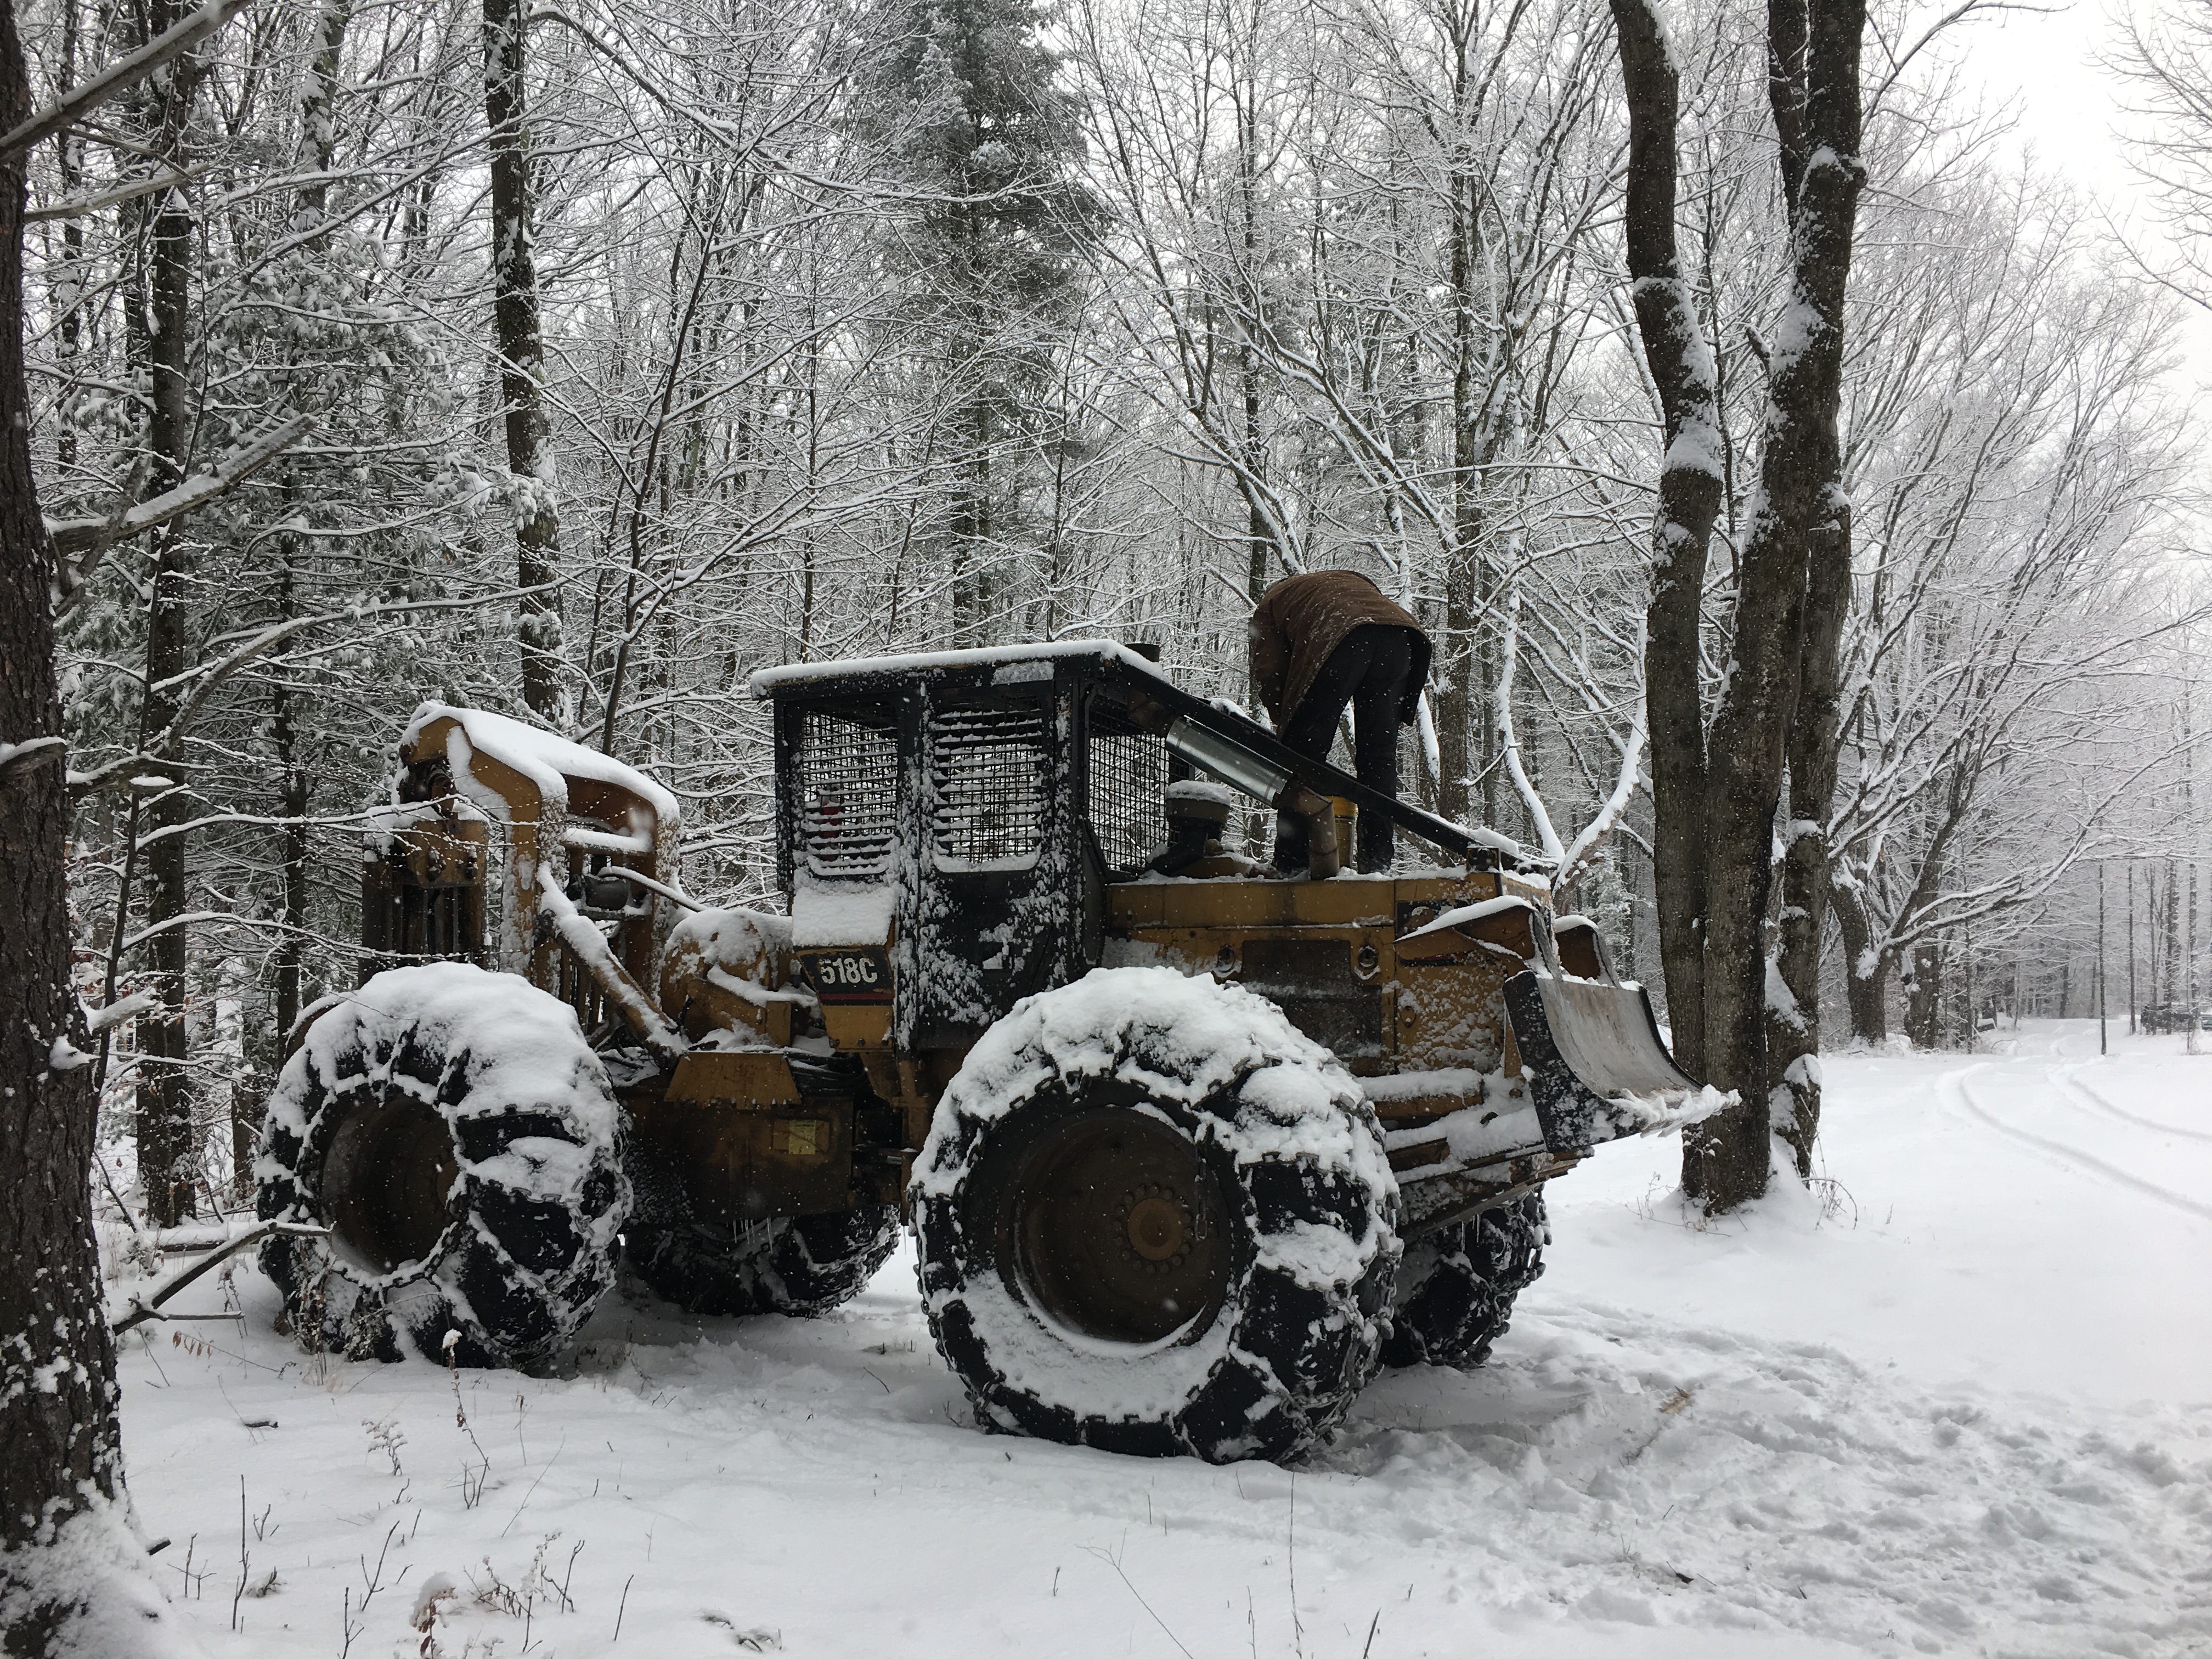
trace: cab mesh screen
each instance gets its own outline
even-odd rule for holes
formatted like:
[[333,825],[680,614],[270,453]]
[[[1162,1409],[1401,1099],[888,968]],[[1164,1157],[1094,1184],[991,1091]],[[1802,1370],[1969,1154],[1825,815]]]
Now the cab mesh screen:
[[1032,858],[1043,846],[1049,787],[1048,706],[1039,703],[939,707],[933,718],[930,751],[934,795],[930,822],[939,856],[963,864],[996,864]]
[[894,810],[897,760],[896,737],[887,720],[880,726],[834,714],[808,710],[803,716],[797,757],[800,860],[811,874],[827,878],[853,878],[881,875],[887,866],[895,830]]
[[1118,876],[1137,872],[1165,845],[1168,832],[1164,810],[1164,793],[1170,778],[1170,756],[1162,738],[1146,732],[1106,733],[1098,731],[1095,721],[1089,749],[1087,814],[1107,870]]

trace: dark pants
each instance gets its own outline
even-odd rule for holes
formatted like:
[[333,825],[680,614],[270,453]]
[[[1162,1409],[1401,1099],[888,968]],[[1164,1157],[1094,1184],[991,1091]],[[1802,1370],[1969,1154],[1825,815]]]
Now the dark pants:
[[[1413,635],[1402,627],[1370,623],[1354,629],[1331,654],[1281,732],[1285,744],[1300,754],[1316,759],[1326,758],[1347,704],[1352,711],[1355,772],[1361,783],[1392,797],[1397,793],[1397,732],[1413,657]],[[1394,825],[1380,814],[1363,811],[1358,816],[1357,867],[1364,872],[1388,870],[1395,854]],[[1279,870],[1302,869],[1308,860],[1304,821],[1279,814],[1274,862]]]

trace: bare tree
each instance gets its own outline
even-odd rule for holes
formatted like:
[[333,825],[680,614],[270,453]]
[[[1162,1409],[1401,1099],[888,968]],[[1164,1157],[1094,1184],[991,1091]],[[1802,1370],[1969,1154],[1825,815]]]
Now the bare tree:
[[[1670,968],[1700,955],[1692,997],[1670,975],[1669,1003],[1678,1041],[1711,1082],[1740,1093],[1742,1103],[1685,1135],[1684,1188],[1711,1211],[1729,1208],[1764,1191],[1770,1162],[1770,1090],[1808,1078],[1795,1054],[1770,1054],[1765,927],[1772,878],[1771,848],[1785,775],[1794,788],[1784,870],[1786,921],[1780,964],[1785,973],[1815,971],[1825,878],[1826,788],[1832,786],[1833,653],[1850,590],[1850,507],[1843,489],[1838,419],[1843,379],[1844,309],[1863,178],[1860,54],[1865,9],[1860,0],[1771,0],[1767,9],[1768,91],[1788,231],[1789,290],[1768,352],[1760,479],[1737,561],[1728,672],[1708,728],[1696,678],[1699,563],[1723,470],[1712,443],[1711,360],[1701,334],[1693,335],[1672,240],[1673,178],[1679,83],[1659,17],[1647,8],[1615,8],[1633,125],[1631,266],[1641,332],[1668,429],[1665,473],[1679,472],[1672,502],[1662,494],[1649,654],[1659,865],[1677,858],[1701,866],[1699,875],[1670,870],[1659,893],[1662,952]],[[1778,1129],[1808,1161],[1817,1107],[1797,1096]]]
[[526,100],[526,16],[521,0],[483,0],[484,100],[490,155],[491,264],[495,286],[494,325],[517,552],[517,583],[523,591],[518,630],[523,701],[540,718],[556,717],[560,705],[561,607],[554,585],[559,574],[560,507],[543,386],[544,349],[533,243],[535,210]]
[[[6,1200],[0,1203],[0,1607],[11,1650],[42,1653],[85,1608],[73,1604],[64,1579],[43,1580],[37,1552],[53,1546],[71,1518],[112,1504],[118,1492],[120,1450],[113,1360],[88,1204],[96,1110],[85,1053],[90,1044],[70,975],[71,933],[64,854],[70,827],[61,703],[55,684],[52,605],[57,574],[32,475],[21,340],[23,151],[0,161],[0,997],[15,1013],[0,1033],[0,1169],[6,1170]],[[28,82],[12,5],[0,14],[0,126],[16,129],[31,112]]]
[[1862,307],[1869,362],[1854,392],[1849,467],[1868,555],[1843,647],[1842,779],[1830,822],[1836,853],[1831,878],[1854,1036],[1884,1036],[1889,984],[1900,964],[1912,969],[1908,1026],[1918,1041],[1932,1036],[1936,964],[1943,939],[2044,900],[2076,861],[2142,836],[2128,808],[2173,743],[2156,729],[2166,705],[2160,649],[2196,620],[2195,605],[2178,602],[2160,524],[2181,475],[2190,429],[2162,391],[2175,319],[2172,301],[2079,275],[2080,221],[2064,193],[2029,180],[1884,210],[1904,246],[1916,222],[1943,226],[1942,246],[1879,259]]
[[2136,258],[2156,276],[2201,305],[2212,305],[2212,15],[2184,0],[2145,3],[2123,9],[2118,19],[2118,41],[2106,62],[2133,93],[2122,136],[2131,162],[2157,206],[2166,233],[2165,247],[2136,250]]
[[[100,1620],[110,1651],[154,1644],[147,1588],[130,1586],[135,1548],[115,1507],[121,1488],[121,1450],[112,1341],[106,1319],[88,1198],[96,1116],[86,1019],[73,984],[64,854],[70,817],[60,702],[54,677],[53,606],[61,585],[31,470],[29,398],[24,373],[22,238],[30,88],[12,4],[0,16],[0,848],[8,870],[0,881],[0,996],[15,1012],[0,1040],[0,1167],[6,1170],[6,1201],[0,1203],[0,1617],[9,1651],[33,1656],[74,1645],[88,1621]],[[221,19],[213,7],[204,16],[145,40],[136,59],[139,76],[156,72]],[[76,93],[78,117],[132,83],[111,73]]]

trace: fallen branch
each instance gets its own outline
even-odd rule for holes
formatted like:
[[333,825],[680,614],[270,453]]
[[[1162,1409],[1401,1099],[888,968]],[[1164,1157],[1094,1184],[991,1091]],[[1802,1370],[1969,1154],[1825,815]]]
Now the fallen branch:
[[157,1312],[161,1305],[232,1255],[269,1236],[327,1237],[329,1229],[278,1222],[264,1222],[246,1231],[155,1288],[149,1297],[131,1297],[129,1311],[111,1328],[118,1336],[148,1321],[170,1317]]

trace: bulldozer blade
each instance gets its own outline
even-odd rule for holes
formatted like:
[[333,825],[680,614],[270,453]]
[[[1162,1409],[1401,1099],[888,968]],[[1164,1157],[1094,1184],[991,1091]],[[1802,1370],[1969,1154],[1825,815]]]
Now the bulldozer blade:
[[1548,1149],[1555,1153],[1580,1152],[1599,1141],[1695,1121],[1732,1099],[1705,1087],[1680,1070],[1661,1037],[1647,995],[1640,987],[1531,973],[1515,975],[1504,985],[1504,1000],[1521,1063]]

